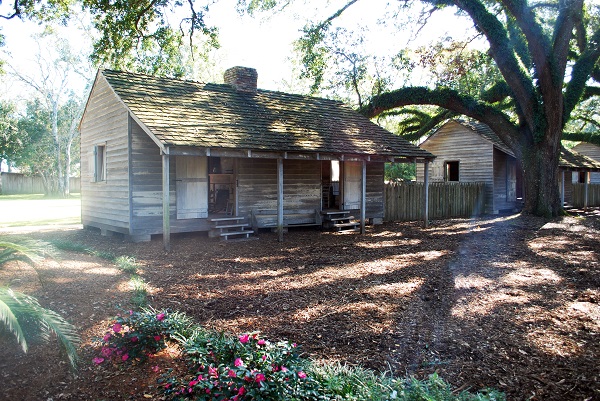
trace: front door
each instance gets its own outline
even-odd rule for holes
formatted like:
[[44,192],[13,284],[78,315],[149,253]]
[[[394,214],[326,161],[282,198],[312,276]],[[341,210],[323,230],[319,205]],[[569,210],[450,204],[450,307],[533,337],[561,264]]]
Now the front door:
[[185,156],[176,156],[176,189],[177,219],[208,218],[208,180],[207,157]]
[[343,174],[344,178],[343,183],[343,209],[347,210],[360,209],[362,184],[361,182],[362,176],[362,166],[361,162],[353,162],[344,162],[343,167]]

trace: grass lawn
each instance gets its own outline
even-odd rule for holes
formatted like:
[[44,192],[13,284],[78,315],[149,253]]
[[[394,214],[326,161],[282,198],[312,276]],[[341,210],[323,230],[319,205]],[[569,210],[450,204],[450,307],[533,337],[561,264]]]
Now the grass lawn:
[[60,199],[47,198],[42,194],[35,194],[31,195],[4,195],[0,196],[0,227],[34,226],[41,225],[54,225],[77,224],[81,223],[80,194],[75,194],[66,199],[58,198]]

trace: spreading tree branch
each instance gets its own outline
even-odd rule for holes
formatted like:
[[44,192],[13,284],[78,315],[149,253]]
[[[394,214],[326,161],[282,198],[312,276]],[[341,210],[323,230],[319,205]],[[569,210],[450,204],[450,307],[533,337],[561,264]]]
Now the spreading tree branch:
[[600,28],[593,35],[586,49],[572,67],[571,79],[568,84],[564,96],[564,110],[565,122],[568,120],[573,110],[580,101],[583,95],[585,97],[584,91],[589,90],[593,92],[591,87],[586,86],[588,78],[593,74],[596,68],[596,64],[600,56]]
[[423,87],[407,87],[376,96],[366,105],[358,111],[371,119],[385,111],[409,105],[435,105],[472,118],[486,124],[517,154],[521,154],[520,132],[505,114],[493,107],[466,95],[462,95],[454,90],[445,88],[437,89],[431,89]]

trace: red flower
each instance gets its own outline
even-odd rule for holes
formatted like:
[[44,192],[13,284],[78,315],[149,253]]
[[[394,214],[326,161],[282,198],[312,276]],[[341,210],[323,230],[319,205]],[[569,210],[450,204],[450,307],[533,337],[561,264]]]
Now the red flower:
[[123,326],[119,323],[116,323],[114,324],[112,330],[113,328],[114,333],[119,333],[121,331],[122,327]]
[[246,389],[243,386],[239,389],[238,394],[240,396],[241,396],[245,394],[246,393]]
[[228,376],[233,378],[237,377],[236,372],[234,370],[230,369],[228,372]]
[[209,367],[208,370],[210,378],[211,377],[218,377],[218,373],[217,369],[213,367]]
[[198,383],[198,381],[194,380],[193,380],[189,382],[189,387],[192,387]]
[[264,374],[260,373],[255,376],[255,381],[256,383],[260,383],[266,380]]
[[133,336],[132,338],[131,336],[131,341],[133,342],[137,342],[139,340],[137,336]]
[[249,335],[247,334],[243,334],[245,335],[239,336],[239,341],[243,344],[244,344],[248,343],[249,339]]
[[155,341],[159,341],[161,340],[161,336],[159,335],[155,335],[154,338]]
[[165,314],[164,313],[160,313],[156,315],[156,318],[159,322],[160,321],[164,320],[165,316]]

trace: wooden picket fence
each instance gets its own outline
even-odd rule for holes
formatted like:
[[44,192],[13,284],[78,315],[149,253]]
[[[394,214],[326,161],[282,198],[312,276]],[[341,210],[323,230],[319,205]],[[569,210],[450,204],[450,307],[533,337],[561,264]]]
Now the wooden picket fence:
[[[6,195],[25,194],[41,194],[45,193],[42,178],[39,176],[27,176],[23,174],[2,172],[0,175],[0,194]],[[80,193],[80,177],[70,177],[70,193]]]
[[[470,217],[482,214],[484,210],[484,198],[485,183],[439,182],[429,183],[429,219],[440,219],[460,217]],[[421,220],[423,216],[423,183],[417,182],[395,182],[385,184],[385,221],[408,221]]]
[[[572,206],[579,208],[584,208],[585,190],[585,184],[581,183],[573,183],[572,196]],[[587,206],[592,207],[596,206],[600,206],[600,184],[588,184],[588,201]]]

